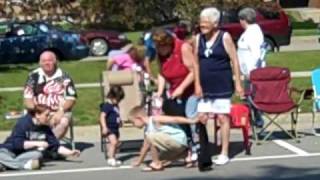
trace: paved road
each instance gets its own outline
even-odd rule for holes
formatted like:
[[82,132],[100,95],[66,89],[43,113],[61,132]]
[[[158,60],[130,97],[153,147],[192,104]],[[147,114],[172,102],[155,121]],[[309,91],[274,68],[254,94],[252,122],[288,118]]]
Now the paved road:
[[[93,144],[81,142],[78,143],[78,148],[82,148],[82,154],[80,158],[76,160],[60,161],[48,162],[42,170],[36,171],[5,172],[0,174],[0,179],[13,180],[26,180],[30,179],[35,180],[40,180],[44,179],[51,180],[55,180],[59,177],[59,180],[70,179],[84,180],[93,179],[97,180],[116,179],[158,179],[210,179],[311,179],[318,180],[320,176],[320,169],[319,164],[320,158],[319,143],[319,139],[314,137],[304,137],[303,143],[297,144],[294,142],[288,141],[289,150],[276,143],[286,143],[286,141],[269,142],[259,146],[253,146],[253,155],[249,156],[244,154],[241,147],[241,142],[235,141],[231,142],[232,156],[232,161],[228,164],[224,166],[214,166],[214,170],[209,172],[201,173],[196,169],[186,169],[182,166],[182,162],[178,162],[173,165],[162,172],[155,172],[151,173],[141,172],[141,168],[132,168],[130,164],[137,151],[124,153],[120,154],[121,158],[125,160],[125,164],[119,168],[111,168],[106,166],[106,162],[101,152],[99,152],[99,147],[98,143]],[[302,152],[292,150],[290,146],[291,145]],[[216,155],[217,151],[211,151]]]
[[[202,179],[206,180],[213,179],[300,179],[311,179],[318,180],[320,177],[320,168],[319,164],[320,160],[320,141],[319,137],[312,136],[309,130],[301,130],[301,143],[297,143],[292,140],[283,139],[269,141],[260,145],[253,144],[251,151],[252,155],[246,155],[242,146],[242,138],[239,132],[234,130],[231,137],[230,156],[232,159],[230,163],[224,166],[214,166],[214,170],[209,172],[201,173],[196,169],[187,169],[183,167],[182,162],[177,162],[162,172],[153,172],[151,173],[141,172],[141,168],[134,168],[129,166],[137,155],[142,140],[138,137],[124,140],[121,152],[118,157],[124,161],[124,165],[119,168],[113,168],[106,166],[106,162],[103,155],[100,150],[100,144],[92,139],[86,141],[78,140],[75,146],[83,152],[78,159],[71,159],[63,161],[54,161],[45,163],[45,167],[41,170],[35,171],[9,171],[0,173],[0,179],[13,180],[26,180],[30,179],[35,180],[57,180],[71,179],[84,180],[93,179],[97,180],[114,179],[128,179],[132,180],[151,179],[161,179],[172,180],[185,179],[189,180],[194,179]],[[210,145],[213,158],[218,154],[218,148],[213,144]],[[280,137],[278,133],[273,137]],[[150,160],[149,156],[146,160]],[[125,135],[125,138],[129,137]]]
[[280,52],[293,51],[297,51],[314,50],[320,50],[320,44],[318,41],[319,36],[296,36],[291,38],[291,42],[289,46],[284,46],[280,47]]

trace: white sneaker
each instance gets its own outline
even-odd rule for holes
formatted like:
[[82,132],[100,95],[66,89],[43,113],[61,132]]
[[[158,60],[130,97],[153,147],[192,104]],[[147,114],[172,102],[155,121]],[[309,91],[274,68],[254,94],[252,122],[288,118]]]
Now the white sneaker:
[[213,164],[214,163],[217,165],[224,165],[228,163],[229,161],[229,160],[228,156],[221,154],[220,155],[219,154],[215,160],[213,160]]
[[113,167],[117,167],[121,165],[123,163],[121,161],[114,159],[108,159],[107,162],[108,165]]
[[197,161],[198,157],[197,153],[192,153],[191,158],[192,161]]
[[118,160],[116,160],[116,164],[117,166],[121,166],[122,165],[122,161]]
[[33,170],[40,169],[40,161],[37,159],[33,159],[28,161],[27,162],[24,166],[24,169],[27,170]]

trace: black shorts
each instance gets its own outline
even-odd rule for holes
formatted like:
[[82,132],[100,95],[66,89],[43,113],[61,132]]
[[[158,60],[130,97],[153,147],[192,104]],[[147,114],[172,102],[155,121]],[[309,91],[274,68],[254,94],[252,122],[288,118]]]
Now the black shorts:
[[109,135],[114,135],[119,139],[120,136],[119,129],[115,128],[108,128],[107,138]]

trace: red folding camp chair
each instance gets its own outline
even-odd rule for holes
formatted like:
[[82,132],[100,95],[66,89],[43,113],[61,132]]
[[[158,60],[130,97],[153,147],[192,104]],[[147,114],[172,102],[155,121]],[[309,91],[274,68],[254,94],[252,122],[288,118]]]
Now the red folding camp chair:
[[[298,141],[297,138],[297,127],[296,129],[298,118],[298,108],[303,99],[304,91],[298,91],[293,88],[289,88],[290,77],[290,73],[289,69],[285,68],[277,67],[267,67],[265,68],[261,68],[254,70],[250,73],[250,79],[251,85],[248,94],[248,99],[251,105],[258,110],[264,113],[265,117],[270,121],[261,129],[260,133],[256,133],[255,125],[252,125],[253,135],[255,136],[255,140],[259,141],[258,134],[261,134],[266,131],[269,126],[273,124],[285,133],[290,137]],[[278,116],[285,113],[291,113],[291,133],[288,131],[278,123]],[[301,95],[297,103],[294,101],[292,95],[295,95],[291,92],[297,92]],[[268,134],[261,140],[264,141],[268,139],[275,130],[270,130]],[[252,122],[254,122],[254,112],[252,109]]]
[[[231,108],[230,117],[231,122],[230,124],[230,128],[235,129],[233,128],[238,128],[242,129],[243,139],[243,145],[246,151],[246,154],[250,154],[250,149],[251,145],[249,141],[250,123],[250,111],[249,107],[245,104],[233,104]],[[214,121],[215,129],[215,142],[217,142],[217,133],[220,128],[218,125],[217,121]]]

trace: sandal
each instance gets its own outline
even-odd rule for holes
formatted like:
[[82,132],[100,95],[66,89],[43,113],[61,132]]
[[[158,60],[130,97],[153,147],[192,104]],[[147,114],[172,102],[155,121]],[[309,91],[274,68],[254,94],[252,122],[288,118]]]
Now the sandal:
[[163,166],[159,168],[156,168],[150,164],[149,165],[145,167],[140,171],[145,172],[150,172],[163,171],[164,169],[164,167]]
[[186,168],[193,168],[198,167],[198,165],[196,161],[188,161],[190,162],[186,162],[185,167]]
[[167,167],[171,165],[172,163],[172,161],[163,161],[162,164],[163,167]]

